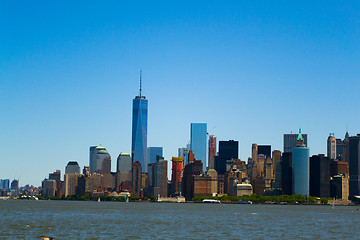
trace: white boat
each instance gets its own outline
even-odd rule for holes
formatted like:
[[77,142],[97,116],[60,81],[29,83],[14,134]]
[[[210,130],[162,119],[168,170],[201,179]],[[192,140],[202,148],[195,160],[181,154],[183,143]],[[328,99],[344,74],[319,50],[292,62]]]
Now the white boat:
[[331,209],[334,209],[335,203],[335,196],[333,199],[333,202],[331,206]]
[[218,200],[210,199],[205,199],[201,202],[206,203],[215,203],[219,204],[222,203]]
[[100,202],[100,198],[99,197],[97,201]]

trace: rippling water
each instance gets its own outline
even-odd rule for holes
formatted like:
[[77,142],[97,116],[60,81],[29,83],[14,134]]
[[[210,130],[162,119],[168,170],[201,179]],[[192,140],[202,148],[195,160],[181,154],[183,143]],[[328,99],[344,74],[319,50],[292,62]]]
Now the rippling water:
[[258,205],[239,205],[233,204],[149,203],[91,202],[9,200],[0,202],[0,239],[35,239],[46,236],[56,239],[179,239],[183,238],[192,239],[265,239],[278,238],[289,239],[293,238],[302,239],[360,239],[359,227],[360,221],[360,211],[356,211],[358,207],[340,206],[333,210],[328,206],[308,206]]

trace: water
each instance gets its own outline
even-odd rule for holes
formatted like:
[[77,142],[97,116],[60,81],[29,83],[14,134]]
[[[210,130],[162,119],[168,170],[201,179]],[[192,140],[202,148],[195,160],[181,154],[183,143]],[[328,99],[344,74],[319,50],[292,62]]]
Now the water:
[[289,239],[293,238],[300,239],[360,239],[359,229],[360,225],[360,212],[356,209],[360,207],[340,206],[332,210],[329,206],[308,206],[258,205],[215,204],[167,203],[144,203],[97,202],[51,201],[6,200],[8,201],[0,201],[0,239],[40,239],[40,236],[47,236],[56,239],[189,239],[272,239],[276,238]]

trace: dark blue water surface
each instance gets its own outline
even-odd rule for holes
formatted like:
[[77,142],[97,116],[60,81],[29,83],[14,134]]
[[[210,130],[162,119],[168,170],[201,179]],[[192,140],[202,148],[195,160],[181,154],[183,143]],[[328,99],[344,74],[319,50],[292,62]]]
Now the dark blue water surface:
[[38,239],[42,236],[52,237],[56,239],[190,239],[272,239],[276,238],[289,239],[360,239],[360,211],[356,211],[358,207],[342,206],[336,207],[332,210],[329,206],[273,205],[211,204],[180,203],[116,202],[47,201],[15,200],[0,200],[0,239]]

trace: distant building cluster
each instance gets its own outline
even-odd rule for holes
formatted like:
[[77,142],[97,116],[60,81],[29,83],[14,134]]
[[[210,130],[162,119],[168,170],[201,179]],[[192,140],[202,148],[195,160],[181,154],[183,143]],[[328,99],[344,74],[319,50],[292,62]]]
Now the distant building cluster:
[[[116,159],[116,171],[112,172],[111,167],[111,157],[106,148],[100,145],[90,147],[89,156],[89,166],[84,166],[82,170],[77,161],[69,161],[65,169],[63,181],[60,170],[50,173],[48,178],[44,179],[41,187],[43,196],[57,196],[80,195],[103,196],[107,195],[120,196],[148,197],[152,196],[163,197],[176,197],[183,196],[187,201],[197,196],[220,196],[224,195],[239,196],[255,194],[264,195],[298,194],[307,196],[324,197],[332,197],[346,201],[356,199],[360,194],[360,134],[356,136],[350,136],[347,132],[344,139],[337,139],[332,133],[327,139],[327,154],[310,155],[307,134],[303,134],[300,129],[298,134],[284,134],[283,151],[272,149],[271,145],[259,145],[255,143],[251,145],[251,157],[246,162],[239,159],[239,142],[235,140],[218,141],[215,135],[209,135],[206,123],[190,123],[190,142],[177,150],[179,155],[167,160],[163,158],[163,147],[148,147],[147,142],[148,112],[148,100],[142,95],[141,83],[140,79],[140,94],[133,99],[131,153],[121,152]],[[10,184],[8,179],[1,180],[0,190],[2,194],[19,190],[18,182],[14,181]],[[168,161],[171,161],[172,171],[168,173]],[[167,176],[171,175],[170,181]]]

